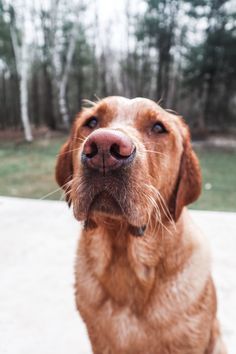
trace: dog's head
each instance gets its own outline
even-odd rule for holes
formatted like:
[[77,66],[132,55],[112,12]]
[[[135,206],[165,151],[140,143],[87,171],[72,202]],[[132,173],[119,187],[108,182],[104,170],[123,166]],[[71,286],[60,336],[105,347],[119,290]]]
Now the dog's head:
[[201,186],[201,176],[198,161],[191,147],[189,130],[181,118],[164,110],[154,102],[145,98],[128,99],[120,97],[108,97],[81,112],[74,123],[70,137],[61,149],[56,166],[56,181],[65,190],[67,202],[73,204],[74,214],[78,220],[87,220],[94,215],[109,215],[110,217],[126,219],[129,224],[139,228],[146,225],[154,215],[157,219],[171,216],[176,222],[179,217],[184,206],[196,200],[200,194]]

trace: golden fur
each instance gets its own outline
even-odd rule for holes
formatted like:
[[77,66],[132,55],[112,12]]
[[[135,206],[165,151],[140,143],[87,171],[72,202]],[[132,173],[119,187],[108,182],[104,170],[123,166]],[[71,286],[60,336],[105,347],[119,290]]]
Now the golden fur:
[[[77,307],[86,324],[94,354],[226,354],[221,338],[218,323],[216,317],[216,299],[214,286],[211,276],[209,251],[206,241],[197,227],[191,219],[185,206],[198,198],[201,188],[201,175],[197,158],[191,147],[189,131],[183,120],[179,117],[165,111],[153,101],[141,98],[131,100],[120,97],[109,97],[83,110],[75,121],[70,137],[61,150],[56,167],[56,178],[59,184],[65,190],[68,203],[72,203],[75,217],[79,220],[85,221],[78,248],[75,271],[76,275],[76,301]],[[128,171],[120,173],[118,177],[106,177],[95,179],[86,177],[81,160],[81,156],[85,142],[92,130],[84,124],[92,116],[97,117],[99,124],[95,129],[118,130],[130,138],[136,147],[136,156]],[[118,216],[111,208],[111,213],[97,210],[91,210],[90,206],[99,191],[104,191],[115,199],[124,213]],[[153,134],[150,127],[158,121],[165,126],[167,133],[157,135]],[[141,228],[146,226],[143,236],[135,237],[132,230]]]

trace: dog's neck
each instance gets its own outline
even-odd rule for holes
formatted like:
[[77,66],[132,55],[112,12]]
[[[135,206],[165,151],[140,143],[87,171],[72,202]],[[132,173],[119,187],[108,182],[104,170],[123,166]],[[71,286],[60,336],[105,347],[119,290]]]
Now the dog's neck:
[[158,224],[154,227],[148,226],[142,237],[136,237],[130,234],[128,221],[112,219],[108,217],[93,217],[85,227],[82,238],[87,244],[88,254],[94,274],[99,280],[102,286],[106,291],[116,302],[121,304],[129,302],[135,306],[135,298],[139,298],[138,305],[142,297],[144,303],[150,295],[154,285],[154,280],[159,278],[161,282],[167,277],[173,276],[183,264],[183,258],[180,252],[180,248],[183,249],[183,224],[180,218],[177,224],[167,223],[164,225]]

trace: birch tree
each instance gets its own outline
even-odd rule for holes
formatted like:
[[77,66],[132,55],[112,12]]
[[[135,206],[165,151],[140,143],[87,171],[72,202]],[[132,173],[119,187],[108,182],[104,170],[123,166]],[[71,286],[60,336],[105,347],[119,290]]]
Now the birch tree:
[[[80,26],[79,15],[84,7],[81,1],[75,3],[75,5],[70,6],[71,12],[68,12],[67,3],[65,9],[61,0],[51,0],[51,11],[52,15],[51,22],[51,36],[52,34],[50,53],[51,51],[51,61],[53,69],[54,81],[57,89],[58,103],[60,113],[64,127],[68,129],[70,125],[70,120],[66,96],[68,80],[72,64],[72,60],[74,55]],[[71,28],[67,36],[67,42],[63,30],[66,21],[70,22]],[[63,60],[63,54],[66,52],[65,60]],[[68,20],[66,17],[67,13]]]
[[71,67],[73,57],[75,50],[79,26],[79,21],[76,21],[73,26],[72,30],[70,34],[70,38],[66,58],[65,65],[62,71],[61,79],[59,82],[59,105],[60,113],[62,117],[62,120],[66,128],[68,129],[70,124],[69,119],[69,114],[66,99],[66,90],[68,82],[68,79]]
[[17,9],[11,5],[9,9],[10,15],[10,31],[13,48],[15,59],[16,68],[19,80],[20,103],[21,115],[21,119],[24,131],[25,139],[26,141],[31,142],[33,139],[28,110],[28,83],[29,57],[29,50],[27,41],[26,24],[26,10],[22,3],[18,3]]

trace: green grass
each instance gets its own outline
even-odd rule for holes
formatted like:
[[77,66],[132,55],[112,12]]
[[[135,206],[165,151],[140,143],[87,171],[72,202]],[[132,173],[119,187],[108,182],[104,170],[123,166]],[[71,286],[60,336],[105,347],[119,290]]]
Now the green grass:
[[[39,140],[29,144],[25,143],[25,144],[18,145],[11,143],[0,144],[0,195],[33,198],[39,199],[59,188],[54,179],[54,170],[56,157],[62,144],[67,138],[58,138],[56,139],[49,139]],[[62,194],[59,190],[46,198],[47,199],[54,199],[58,200]]]
[[[56,158],[60,147],[67,138],[56,138],[48,140],[46,139],[36,141],[31,144],[25,144],[17,145],[13,143],[0,143],[0,195],[33,198],[39,199],[44,197],[58,188],[54,178],[54,170]],[[199,200],[190,207],[193,209],[218,210],[227,211],[236,211],[236,151],[230,152],[209,149],[207,150],[199,150],[198,155],[200,159],[203,175],[203,191]],[[49,195],[45,199],[60,199],[62,193],[59,191]]]
[[192,209],[227,211],[236,211],[236,151],[231,152],[229,151],[223,151],[218,149],[212,150],[214,149],[202,150],[196,151],[200,160],[202,171],[203,180],[202,193],[198,201],[191,205]]

